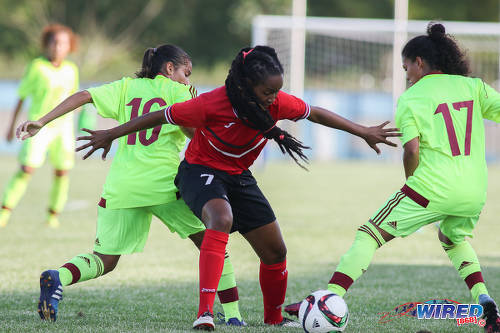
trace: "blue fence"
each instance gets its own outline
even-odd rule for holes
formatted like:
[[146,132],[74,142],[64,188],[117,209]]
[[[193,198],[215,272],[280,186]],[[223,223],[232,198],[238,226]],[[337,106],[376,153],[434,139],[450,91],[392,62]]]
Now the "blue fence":
[[[392,148],[385,146],[380,146],[383,152],[382,156],[377,156],[373,150],[367,146],[363,140],[346,133],[328,128],[306,121],[300,121],[296,123],[282,122],[282,126],[302,139],[304,143],[312,148],[307,153],[311,160],[358,159],[374,159],[388,161],[399,161],[401,157],[401,148]],[[351,92],[326,90],[305,90],[304,100],[312,105],[317,105],[333,111],[356,122],[366,125],[377,125],[387,120],[393,121],[392,94],[381,92],[361,92],[355,91]],[[10,122],[11,114],[17,100],[17,88],[18,82],[12,81],[0,81],[0,153],[15,153],[19,148],[19,142],[7,143],[5,139],[7,127]],[[500,161],[500,130],[496,124],[487,121],[486,125],[487,141],[487,160],[492,161]],[[284,157],[274,143],[270,143],[266,147],[262,157],[267,160],[280,159]],[[113,121],[98,119],[97,128],[108,128],[115,125]],[[212,87],[202,87],[198,89],[200,93],[207,91]],[[399,140],[393,138],[393,141],[399,144]],[[92,86],[94,84],[87,84],[82,87]]]

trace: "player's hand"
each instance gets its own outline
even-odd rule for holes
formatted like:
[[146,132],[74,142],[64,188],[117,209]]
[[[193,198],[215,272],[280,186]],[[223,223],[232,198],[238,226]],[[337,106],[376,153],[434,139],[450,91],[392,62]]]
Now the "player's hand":
[[97,150],[103,148],[102,158],[104,161],[111,147],[113,140],[112,136],[110,135],[110,131],[106,130],[97,130],[95,131],[84,128],[80,129],[90,134],[89,136],[81,136],[76,138],[77,141],[88,140],[89,142],[83,145],[76,148],[76,151],[80,151],[89,147],[92,147],[83,157],[84,160],[93,154]]
[[[24,140],[33,136],[37,134],[43,126],[42,122],[36,121],[26,121],[17,127],[16,132],[16,137],[19,139]],[[24,135],[23,137],[23,133],[27,133]]]
[[394,147],[398,145],[386,139],[389,137],[399,137],[403,134],[400,133],[398,128],[384,128],[389,122],[388,120],[380,125],[371,127],[366,127],[365,133],[364,133],[363,137],[369,146],[376,151],[377,154],[380,154],[380,150],[377,146],[378,143],[382,143]]

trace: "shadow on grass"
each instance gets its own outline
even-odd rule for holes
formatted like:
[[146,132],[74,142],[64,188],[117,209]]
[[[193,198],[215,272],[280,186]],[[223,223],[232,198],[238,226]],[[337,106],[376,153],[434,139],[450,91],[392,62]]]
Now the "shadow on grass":
[[[63,300],[60,304],[59,320],[54,324],[40,321],[36,312],[38,297],[38,289],[28,293],[5,292],[0,294],[0,332],[30,332],[54,330],[77,332],[120,332],[178,332],[189,331],[197,309],[197,282],[193,281],[184,282],[167,280],[163,283],[150,284],[145,279],[144,282],[105,288],[86,287],[84,283],[66,287]],[[346,332],[415,332],[424,329],[434,332],[479,332],[479,327],[471,324],[460,327],[452,320],[420,320],[410,317],[402,317],[384,324],[378,322],[383,312],[393,311],[396,306],[409,302],[448,298],[465,303],[472,303],[467,287],[452,267],[399,265],[373,265],[352,287],[345,298],[350,310],[350,322]],[[262,299],[258,280],[239,279],[238,283],[240,294],[240,309],[249,326],[243,330],[249,332],[285,332],[284,328],[273,328],[265,326],[262,322]],[[310,292],[319,289],[325,289],[332,272],[323,267],[309,274],[295,274],[290,272],[286,303],[301,300]],[[495,298],[500,300],[500,268],[492,267],[484,267],[483,273],[491,294]],[[235,330],[220,326],[218,330]],[[221,306],[216,303],[216,311],[221,311]],[[295,332],[301,331],[288,329]]]

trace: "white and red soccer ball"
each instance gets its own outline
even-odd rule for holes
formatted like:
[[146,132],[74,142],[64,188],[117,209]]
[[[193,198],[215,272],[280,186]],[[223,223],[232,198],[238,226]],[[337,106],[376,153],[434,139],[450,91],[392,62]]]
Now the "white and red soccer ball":
[[324,333],[342,331],[346,328],[349,316],[347,306],[343,298],[328,290],[318,290],[309,295],[302,302],[299,311],[299,321],[306,333]]

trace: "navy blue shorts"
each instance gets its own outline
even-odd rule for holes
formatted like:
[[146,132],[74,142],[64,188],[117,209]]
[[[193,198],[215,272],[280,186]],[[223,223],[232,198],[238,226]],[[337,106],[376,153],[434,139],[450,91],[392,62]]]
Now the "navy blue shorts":
[[255,179],[250,171],[246,170],[241,174],[235,175],[231,175],[223,171],[213,169],[205,166],[194,164],[189,164],[185,160],[180,163],[177,176],[176,175],[175,184],[178,188],[184,201],[201,221],[202,207],[210,200],[220,198],[228,201],[232,208],[233,220],[231,232],[237,231],[243,234],[264,225],[274,222],[276,219],[275,215],[269,203],[259,188]]

